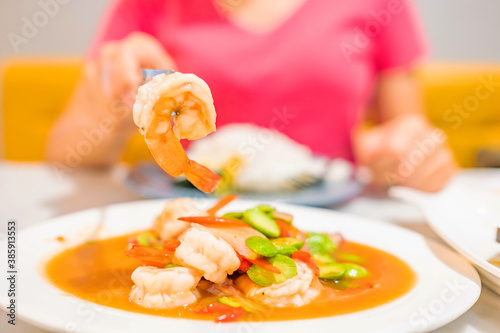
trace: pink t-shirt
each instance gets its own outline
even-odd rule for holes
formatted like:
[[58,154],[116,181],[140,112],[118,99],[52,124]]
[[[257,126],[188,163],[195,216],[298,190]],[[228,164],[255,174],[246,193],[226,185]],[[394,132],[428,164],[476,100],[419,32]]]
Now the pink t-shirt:
[[213,0],[118,0],[110,7],[90,51],[90,57],[96,56],[100,47],[105,41],[122,39],[133,31],[143,31],[156,37],[175,60],[181,72],[194,73],[206,81],[211,88],[217,113],[217,126],[238,122],[247,122],[281,131],[293,139],[310,147],[319,154],[352,159],[350,134],[370,96],[376,76],[382,71],[410,66],[425,53],[427,48],[412,0],[307,0],[296,12],[277,28],[265,34],[251,32],[237,26],[222,15]]

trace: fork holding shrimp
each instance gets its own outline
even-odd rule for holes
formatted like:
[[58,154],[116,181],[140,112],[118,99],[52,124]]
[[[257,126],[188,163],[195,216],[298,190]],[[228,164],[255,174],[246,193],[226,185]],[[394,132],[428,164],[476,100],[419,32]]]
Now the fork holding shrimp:
[[182,174],[195,186],[202,191],[208,193],[212,192],[220,182],[220,178],[216,173],[188,158],[181,144],[180,139],[195,140],[201,138],[214,131],[216,115],[212,96],[208,85],[201,79],[193,74],[186,74],[176,72],[169,74],[161,74],[156,76],[150,81],[139,88],[133,110],[134,121],[144,136],[148,147],[159,166],[171,176],[176,177]]

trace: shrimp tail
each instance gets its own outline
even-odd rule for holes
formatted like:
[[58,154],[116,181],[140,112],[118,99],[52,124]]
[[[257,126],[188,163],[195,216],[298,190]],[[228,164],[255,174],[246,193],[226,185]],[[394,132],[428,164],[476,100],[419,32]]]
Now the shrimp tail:
[[155,160],[162,169],[174,177],[184,174],[189,181],[197,188],[206,193],[211,193],[217,187],[222,179],[214,172],[193,160],[189,160],[180,142],[176,137],[172,130],[168,129],[165,134],[158,139],[149,139],[146,133],[146,142]]
[[220,176],[206,167],[200,164],[193,160],[188,160],[187,167],[184,172],[185,177],[196,187],[205,193],[209,193],[213,192],[220,182],[221,180]]

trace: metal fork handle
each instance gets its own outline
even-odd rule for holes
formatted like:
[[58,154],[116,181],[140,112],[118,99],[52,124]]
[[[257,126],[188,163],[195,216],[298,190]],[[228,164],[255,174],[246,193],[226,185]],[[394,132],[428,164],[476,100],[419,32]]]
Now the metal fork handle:
[[165,70],[147,69],[143,68],[141,70],[143,78],[143,82],[145,82],[148,80],[146,79],[152,78],[157,75],[162,74],[171,74],[176,72],[173,70]]

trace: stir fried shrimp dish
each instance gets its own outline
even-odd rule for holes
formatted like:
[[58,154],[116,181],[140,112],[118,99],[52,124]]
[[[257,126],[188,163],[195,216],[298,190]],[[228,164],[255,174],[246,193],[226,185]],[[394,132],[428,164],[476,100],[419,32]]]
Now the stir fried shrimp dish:
[[185,74],[177,72],[169,74],[159,74],[139,88],[133,108],[134,121],[143,135],[149,149],[159,166],[171,176],[176,177],[183,174],[192,184],[204,192],[209,193],[215,189],[220,181],[220,177],[209,169],[188,158],[180,141],[182,139],[194,140],[199,139],[214,131],[216,115],[212,97],[209,87],[203,80],[193,74]]
[[188,309],[194,314],[213,318],[217,322],[227,322],[241,320],[246,314],[270,308],[300,308],[312,303],[320,296],[340,290],[359,289],[360,282],[374,273],[363,265],[366,259],[354,254],[336,252],[345,240],[340,234],[330,234],[305,232],[295,228],[293,215],[279,211],[268,205],[258,205],[245,210],[218,214],[218,210],[233,200],[235,196],[228,196],[219,201],[213,208],[207,210],[197,209],[194,199],[182,198],[168,202],[155,222],[153,231],[143,232],[129,240],[129,248],[124,255],[137,260],[138,266],[130,276],[134,284],[129,292],[129,301],[140,307],[158,310],[178,308]]
[[57,287],[70,294],[92,302],[124,310],[159,316],[222,322],[309,319],[350,313],[375,307],[396,299],[411,290],[416,278],[412,268],[393,255],[371,247],[351,242],[338,233],[310,232],[296,226],[308,226],[307,215],[294,215],[266,204],[245,204],[235,201],[235,196],[226,196],[208,209],[198,201],[188,198],[177,198],[166,203],[149,230],[106,239],[97,239],[66,250],[52,258],[46,266],[47,276]]

